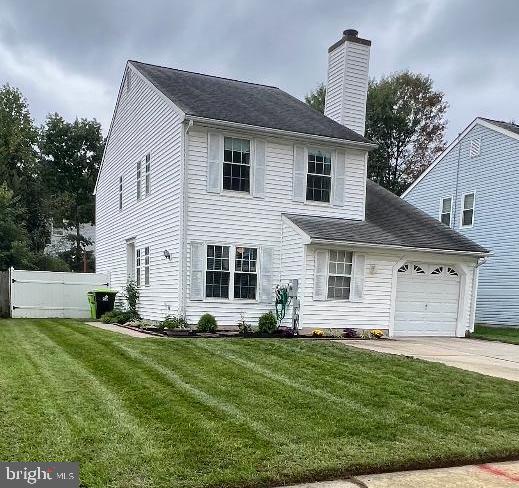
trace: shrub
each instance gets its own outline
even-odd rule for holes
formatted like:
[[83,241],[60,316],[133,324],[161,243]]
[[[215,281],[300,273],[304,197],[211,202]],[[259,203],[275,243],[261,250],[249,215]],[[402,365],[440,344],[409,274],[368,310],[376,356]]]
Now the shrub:
[[260,316],[258,324],[258,332],[264,334],[272,334],[276,331],[277,327],[277,320],[275,316],[272,311],[270,311]]
[[245,318],[243,313],[242,312],[240,320],[237,325],[239,330],[239,333],[243,335],[250,334],[253,332],[252,325],[246,322]]
[[139,318],[138,310],[139,290],[135,281],[133,280],[129,280],[125,288],[125,297],[128,303],[129,312],[132,314],[132,318]]
[[350,328],[346,328],[343,330],[343,334],[342,334],[344,338],[357,338],[358,336],[356,329]]
[[185,329],[189,328],[189,324],[185,318],[181,316],[168,316],[160,323],[159,327],[162,329]]
[[202,315],[199,320],[197,326],[197,331],[205,333],[215,333],[217,330],[217,322],[214,316],[208,313]]
[[129,311],[118,309],[113,310],[106,313],[100,318],[103,323],[111,323],[124,324],[131,321],[134,318],[131,312]]

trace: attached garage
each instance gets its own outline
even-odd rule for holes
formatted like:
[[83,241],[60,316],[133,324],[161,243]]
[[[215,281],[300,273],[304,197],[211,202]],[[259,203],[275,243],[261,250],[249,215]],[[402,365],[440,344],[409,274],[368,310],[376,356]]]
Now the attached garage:
[[455,336],[456,332],[460,301],[460,272],[454,265],[448,265],[406,262],[397,271],[397,286],[395,312],[394,336]]

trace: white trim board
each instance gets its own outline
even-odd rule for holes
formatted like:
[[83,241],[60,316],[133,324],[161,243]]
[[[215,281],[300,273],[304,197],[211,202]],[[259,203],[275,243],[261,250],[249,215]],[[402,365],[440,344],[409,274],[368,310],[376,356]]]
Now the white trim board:
[[458,144],[475,125],[480,125],[499,133],[510,137],[519,141],[519,135],[513,132],[496,125],[493,123],[480,117],[476,117],[448,146],[414,182],[409,187],[401,196],[401,198],[405,198],[414,188],[451,150],[455,148]]

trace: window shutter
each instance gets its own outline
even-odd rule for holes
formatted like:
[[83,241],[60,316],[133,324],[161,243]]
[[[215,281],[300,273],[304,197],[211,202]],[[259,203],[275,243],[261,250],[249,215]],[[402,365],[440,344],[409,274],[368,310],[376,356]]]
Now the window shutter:
[[353,285],[351,291],[351,301],[362,301],[364,288],[365,268],[366,259],[365,255],[354,253],[353,262],[354,260],[353,273]]
[[205,247],[202,242],[191,242],[191,261],[190,300],[203,300],[204,294],[203,285],[204,287],[204,264],[205,258],[204,253]]
[[293,193],[293,197],[294,201],[305,202],[306,196],[306,150],[304,146],[296,145],[294,147]]
[[253,170],[254,172],[254,191],[253,193],[255,197],[263,197],[265,190],[266,164],[266,141],[262,140],[255,140],[255,158]]
[[220,193],[222,185],[223,146],[223,138],[220,134],[209,132],[208,135],[208,161],[207,184],[207,191],[213,193]]
[[261,251],[260,274],[261,283],[260,286],[260,302],[271,303],[273,300],[273,247],[262,247]]
[[329,251],[325,250],[315,250],[315,261],[314,284],[314,300],[326,300],[327,296],[327,287],[328,289],[327,277],[328,273],[327,272]]
[[344,206],[345,179],[345,174],[346,156],[345,151],[339,150],[334,154],[336,155],[333,168],[333,199],[332,204],[336,206]]

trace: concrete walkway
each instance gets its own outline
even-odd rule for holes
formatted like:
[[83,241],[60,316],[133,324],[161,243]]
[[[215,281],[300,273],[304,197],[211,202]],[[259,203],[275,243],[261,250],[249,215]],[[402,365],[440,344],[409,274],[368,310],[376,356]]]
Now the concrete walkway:
[[504,488],[519,487],[519,462],[507,462],[450,468],[390,473],[355,477],[351,481],[343,480],[295,485],[286,488],[356,488],[360,487],[367,488]]
[[107,324],[100,322],[85,322],[85,324],[102,329],[118,333],[136,338],[163,338],[160,336],[155,336],[131,329],[126,328],[113,324]]
[[340,340],[339,342],[346,345],[379,352],[416,357],[420,359],[442,363],[451,366],[488,375],[515,381],[519,381],[519,345],[515,345],[497,342],[472,339],[456,338],[416,338],[405,338],[394,340],[371,340],[367,341],[355,340]]

